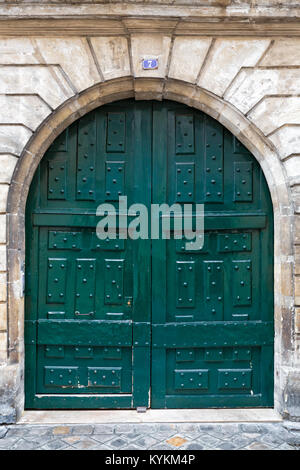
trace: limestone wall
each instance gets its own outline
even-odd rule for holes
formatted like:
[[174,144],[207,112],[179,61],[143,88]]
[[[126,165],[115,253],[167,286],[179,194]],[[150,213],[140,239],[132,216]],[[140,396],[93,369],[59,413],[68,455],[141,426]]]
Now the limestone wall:
[[[220,107],[216,117],[226,125],[232,115],[238,133],[247,137],[248,129],[260,136],[265,147],[260,151],[249,143],[249,148],[258,157],[267,153],[273,171],[272,182],[267,165],[260,161],[277,203],[273,210],[280,214],[282,227],[274,227],[278,238],[275,253],[275,262],[281,266],[280,281],[276,284],[275,301],[280,307],[276,321],[282,338],[276,353],[282,371],[278,370],[279,389],[284,391],[291,371],[300,367],[299,343],[300,339],[300,37],[296,34],[292,37],[273,35],[271,29],[265,34],[242,33],[226,35],[226,25],[223,34],[198,34],[186,27],[175,35],[169,16],[163,28],[160,24],[155,32],[148,32],[144,23],[139,33],[138,20],[128,19],[121,24],[126,29],[118,34],[111,30],[104,34],[82,35],[31,35],[30,31],[14,36],[11,27],[8,34],[0,37],[0,361],[3,371],[11,353],[17,351],[13,361],[21,360],[22,340],[11,342],[8,337],[7,241],[7,199],[17,163],[26,156],[28,143],[37,135],[42,125],[51,126],[50,118],[57,110],[74,97],[80,97],[83,92],[93,86],[126,77],[132,81],[133,96],[137,98],[173,98],[181,84],[189,85],[189,91],[182,101],[193,104],[197,93],[205,92],[204,96],[217,100]],[[211,6],[223,8],[236,5],[240,8],[266,6],[273,7],[276,2],[268,0],[259,2],[222,0],[206,2]],[[159,65],[158,70],[146,71],[142,69],[141,60],[148,57],[158,57]],[[14,296],[22,298],[20,272],[12,281]],[[151,79],[156,79],[159,84],[151,94]],[[187,2],[166,2],[182,6]],[[16,185],[23,185],[19,173]],[[287,243],[288,250],[280,250]],[[52,129],[54,138],[56,131]]]

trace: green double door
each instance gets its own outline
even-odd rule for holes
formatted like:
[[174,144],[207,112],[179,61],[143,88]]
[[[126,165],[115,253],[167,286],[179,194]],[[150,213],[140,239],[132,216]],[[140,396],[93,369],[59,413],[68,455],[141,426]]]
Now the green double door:
[[[26,407],[39,409],[80,408],[192,408],[273,406],[273,221],[271,200],[264,176],[256,160],[240,142],[217,122],[201,112],[173,102],[138,102],[127,100],[102,107],[84,116],[56,139],[40,163],[30,189],[26,213],[26,269],[25,370]],[[126,211],[117,204],[120,196],[127,196],[127,205],[144,204],[150,215],[151,204],[205,204],[204,247],[193,251],[184,239],[174,239],[172,232],[173,213],[170,215],[171,239],[124,239],[116,217],[116,238],[100,240],[96,234],[96,226],[101,218],[95,214],[99,204],[108,204],[107,213]],[[128,223],[135,218],[129,214]]]

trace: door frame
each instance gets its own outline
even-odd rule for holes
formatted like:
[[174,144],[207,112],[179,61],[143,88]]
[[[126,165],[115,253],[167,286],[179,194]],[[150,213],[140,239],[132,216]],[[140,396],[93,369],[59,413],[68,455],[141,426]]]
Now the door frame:
[[166,79],[163,88],[161,79],[133,79],[129,77],[123,77],[96,85],[69,99],[55,111],[43,122],[24,148],[16,166],[8,194],[7,217],[7,230],[8,300],[9,354],[7,372],[16,414],[19,417],[24,408],[24,383],[23,379],[24,363],[24,304],[22,282],[24,276],[25,254],[25,227],[24,218],[27,195],[32,178],[39,163],[45,152],[57,136],[73,122],[86,113],[106,103],[128,98],[143,99],[168,99],[189,105],[206,113],[221,123],[240,140],[257,159],[267,180],[273,204],[274,222],[274,291],[275,295],[274,310],[275,329],[274,406],[280,412],[284,413],[284,389],[289,368],[293,337],[293,314],[291,306],[293,299],[293,281],[291,265],[292,249],[292,216],[288,209],[291,205],[290,192],[284,170],[272,145],[244,115],[221,99],[195,86],[173,79]]

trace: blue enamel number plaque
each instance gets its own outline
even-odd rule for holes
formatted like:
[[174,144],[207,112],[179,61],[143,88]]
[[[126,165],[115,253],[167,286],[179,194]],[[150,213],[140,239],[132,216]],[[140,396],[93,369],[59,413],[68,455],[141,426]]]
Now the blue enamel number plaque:
[[146,70],[150,70],[157,69],[158,67],[158,59],[144,59],[142,62],[143,69]]

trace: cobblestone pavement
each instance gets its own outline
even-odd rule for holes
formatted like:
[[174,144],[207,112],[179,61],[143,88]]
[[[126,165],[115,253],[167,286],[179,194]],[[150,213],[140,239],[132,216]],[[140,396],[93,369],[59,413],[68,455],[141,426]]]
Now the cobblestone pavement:
[[83,425],[18,425],[0,426],[0,450],[117,450],[174,450],[178,449],[183,450],[236,450],[240,449],[253,450],[300,450],[300,423],[261,423],[257,424],[243,423],[214,424],[200,423],[152,424],[148,423],[142,424],[105,424]]

